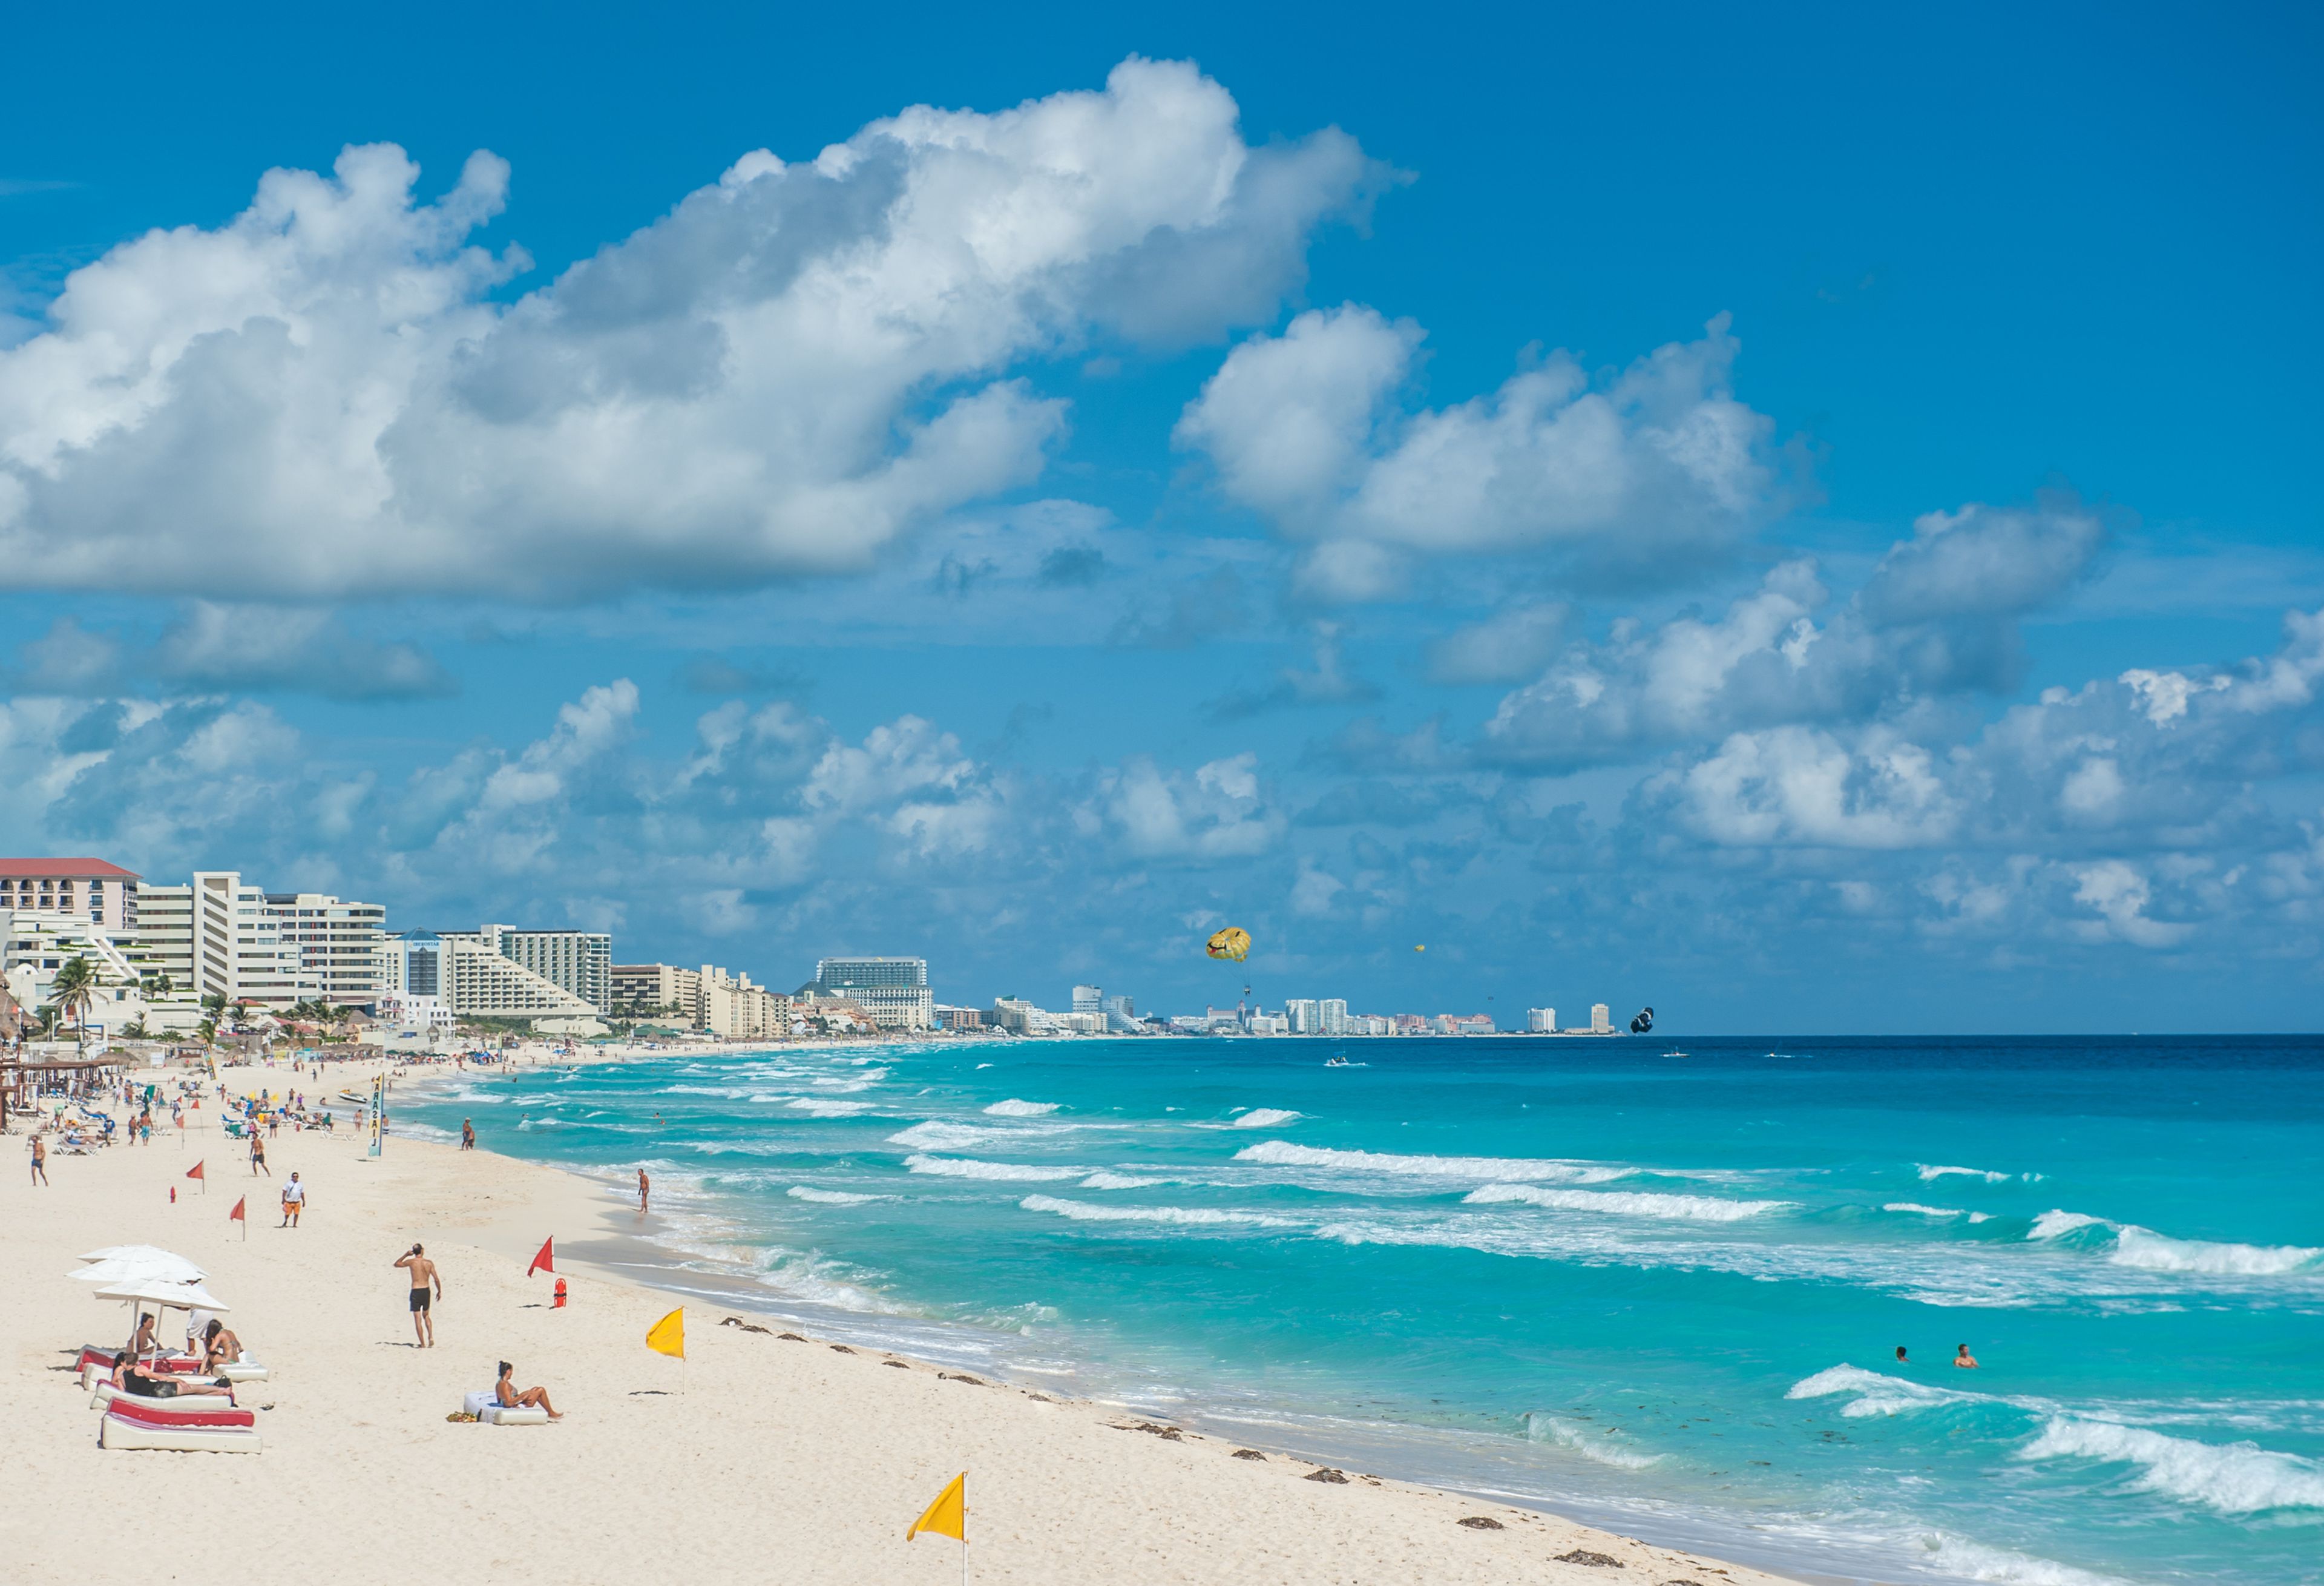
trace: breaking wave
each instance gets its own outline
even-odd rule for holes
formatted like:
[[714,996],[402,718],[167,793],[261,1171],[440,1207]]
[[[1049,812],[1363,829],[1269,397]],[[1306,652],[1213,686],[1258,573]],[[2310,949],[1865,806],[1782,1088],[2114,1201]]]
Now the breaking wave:
[[1638,1192],[1614,1192],[1544,1188],[1526,1184],[1497,1183],[1480,1187],[1464,1197],[1464,1203],[1523,1203],[1551,1209],[1702,1222],[1725,1222],[1743,1221],[1794,1204],[1781,1200],[1729,1200],[1713,1197]]
[[815,1203],[839,1205],[855,1205],[896,1199],[892,1196],[823,1190],[803,1185],[793,1185],[787,1192],[789,1197]]
[[1605,1433],[1581,1427],[1561,1419],[1536,1412],[1526,1415],[1527,1437],[1533,1442],[1549,1443],[1570,1450],[1597,1462],[1621,1470],[1641,1471],[1659,1463],[1663,1456],[1641,1452],[1612,1441]]
[[855,1116],[870,1110],[873,1104],[869,1102],[830,1100],[820,1098],[796,1098],[786,1102],[788,1109],[800,1111],[816,1118],[840,1118]]
[[1932,1182],[1949,1176],[1957,1176],[1978,1178],[1989,1183],[2006,1182],[2017,1176],[2007,1173],[1959,1166],[1915,1164],[1919,1177],[1923,1182]]
[[2295,1246],[2263,1246],[2228,1241],[2181,1240],[2136,1225],[2054,1208],[2036,1217],[2026,1236],[2029,1240],[2053,1240],[2086,1229],[2103,1229],[2112,1246],[2107,1258],[2110,1264],[2149,1271],[2226,1276],[2277,1276],[2307,1269],[2324,1262],[2324,1249]]
[[1485,1183],[1546,1180],[1573,1183],[1602,1183],[1629,1176],[1633,1170],[1619,1166],[1555,1160],[1407,1155],[1313,1148],[1279,1140],[1268,1140],[1239,1149],[1233,1160],[1280,1166],[1338,1168],[1398,1176],[1445,1178]]
[[1083,1179],[1080,1187],[1102,1190],[1122,1190],[1157,1186],[1172,1182],[1162,1178],[1141,1177],[1101,1170]]
[[954,1150],[973,1148],[996,1137],[996,1130],[940,1120],[930,1120],[910,1126],[887,1137],[888,1143],[903,1146],[918,1150]]
[[2138,1465],[2142,1472],[2132,1485],[2227,1514],[2241,1515],[2279,1508],[2324,1508],[2324,1468],[2311,1461],[2241,1443],[2219,1445],[2170,1436],[2141,1427],[2063,1415],[2052,1417],[2032,1442],[2016,1451],[2015,1457],[2025,1461],[2072,1457]]
[[1204,1208],[1102,1206],[1038,1194],[1026,1197],[1019,1203],[1024,1210],[1050,1213],[1081,1222],[1132,1222],[1197,1226],[1212,1226],[1231,1224],[1297,1229],[1305,1225],[1292,1220],[1255,1213]]
[[1256,1129],[1286,1126],[1297,1120],[1305,1115],[1296,1111],[1269,1108],[1255,1108],[1235,1119],[1232,1127],[1239,1129]]
[[1854,1418],[1904,1414],[1940,1406],[1969,1402],[1978,1397],[1926,1385],[1842,1363],[1814,1374],[1791,1386],[1784,1397],[1792,1401],[1848,1394],[1856,1396],[1839,1411],[1844,1417]]
[[970,1158],[940,1157],[917,1154],[906,1157],[905,1166],[912,1173],[990,1181],[1052,1182],[1081,1177],[1090,1170],[1078,1166],[1044,1166],[1023,1164],[997,1163]]
[[1044,1116],[1057,1111],[1061,1104],[1010,1099],[991,1104],[982,1110],[986,1115],[1004,1117],[1030,1117]]

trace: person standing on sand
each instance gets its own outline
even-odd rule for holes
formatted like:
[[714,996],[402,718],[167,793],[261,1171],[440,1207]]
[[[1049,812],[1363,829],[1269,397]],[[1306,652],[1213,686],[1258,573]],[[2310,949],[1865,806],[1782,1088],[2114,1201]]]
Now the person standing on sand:
[[263,1141],[254,1125],[251,1139],[251,1157],[254,1176],[263,1173],[271,1177],[271,1170],[266,1165]]
[[281,1193],[282,1223],[279,1226],[296,1228],[302,1210],[307,1193],[298,1171],[294,1170]]
[[46,1148],[43,1134],[36,1129],[30,1141],[32,1179],[33,1183],[44,1186],[50,1183],[45,1168]]
[[460,1137],[460,1148],[464,1150],[472,1150],[475,1148],[475,1132],[471,1120],[464,1119]]
[[409,1272],[410,1279],[410,1306],[419,1348],[433,1347],[431,1283],[434,1297],[441,1297],[442,1286],[435,1264],[425,1257],[422,1244],[415,1243],[408,1254],[397,1259],[393,1265]]
[[639,1211],[641,1216],[649,1211],[650,1180],[646,1172],[641,1166],[638,1171],[638,1190],[640,1200]]

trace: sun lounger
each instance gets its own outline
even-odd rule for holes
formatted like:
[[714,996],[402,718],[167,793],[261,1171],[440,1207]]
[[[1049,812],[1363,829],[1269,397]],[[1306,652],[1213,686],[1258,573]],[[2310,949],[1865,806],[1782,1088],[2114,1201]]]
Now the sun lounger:
[[[84,1347],[77,1365],[84,1390],[94,1388],[98,1381],[112,1371],[115,1349],[89,1345]],[[156,1370],[173,1375],[197,1374],[200,1367],[199,1359],[183,1355],[165,1355],[149,1362]]]
[[484,1423],[503,1425],[546,1425],[549,1419],[548,1412],[537,1406],[504,1406],[488,1404],[479,1416]]
[[94,1387],[89,1403],[91,1408],[106,1408],[116,1401],[124,1401],[135,1405],[154,1407],[197,1406],[214,1406],[233,1408],[232,1401],[222,1396],[208,1394],[182,1395],[167,1397],[152,1397],[126,1393],[106,1381],[99,1381]]
[[254,1427],[152,1425],[109,1412],[102,1419],[99,1443],[107,1450],[161,1450],[183,1452],[259,1452],[262,1441]]
[[104,1404],[105,1412],[151,1425],[202,1425],[254,1428],[254,1412],[236,1406],[218,1397],[204,1395],[157,1399],[115,1392]]

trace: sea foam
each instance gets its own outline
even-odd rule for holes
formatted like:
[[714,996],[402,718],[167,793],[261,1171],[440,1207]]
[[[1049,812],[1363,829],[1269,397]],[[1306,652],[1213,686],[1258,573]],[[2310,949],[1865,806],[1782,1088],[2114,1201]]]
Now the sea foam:
[[1121,1190],[1157,1186],[1171,1182],[1162,1178],[1140,1177],[1102,1170],[1093,1173],[1081,1181],[1081,1187],[1103,1190]]
[[1233,1160],[1280,1166],[1335,1168],[1399,1176],[1447,1178],[1491,1183],[1541,1179],[1573,1183],[1600,1183],[1627,1176],[1634,1170],[1612,1166],[1533,1159],[1408,1155],[1312,1148],[1280,1140],[1268,1140],[1239,1149]]
[[986,1115],[1004,1117],[1033,1117],[1048,1115],[1059,1110],[1060,1103],[1044,1102],[1010,1099],[991,1104],[982,1110]]
[[1976,1397],[1893,1377],[1844,1363],[1813,1374],[1791,1386],[1784,1397],[1794,1400],[1825,1397],[1844,1394],[1855,1396],[1840,1412],[1844,1417],[1858,1418],[1908,1413],[1943,1405],[1969,1402]]
[[841,1118],[855,1116],[870,1110],[873,1104],[869,1102],[830,1100],[820,1098],[798,1098],[787,1101],[787,1108],[816,1118]]
[[1556,1444],[1597,1462],[1622,1470],[1641,1471],[1658,1463],[1663,1456],[1638,1451],[1617,1443],[1603,1433],[1581,1427],[1562,1419],[1536,1412],[1526,1415],[1529,1441]]
[[2261,1276],[2272,1276],[2298,1270],[2317,1263],[2324,1249],[2293,1246],[2265,1247],[2241,1243],[2178,1240],[2134,1225],[2125,1225],[2117,1231],[2115,1249],[2108,1259],[2114,1264],[2149,1270]]
[[857,1205],[897,1198],[892,1196],[823,1190],[803,1185],[793,1185],[786,1192],[790,1197],[811,1203],[835,1205]]
[[1922,1182],[1932,1182],[1944,1176],[1954,1176],[1979,1178],[1988,1183],[2005,1183],[2015,1176],[2007,1173],[1959,1166],[1914,1164]]
[[2016,1458],[2028,1461],[2068,1457],[2136,1464],[2142,1471],[2133,1485],[2227,1514],[2246,1514],[2278,1508],[2324,1508],[2324,1468],[2310,1461],[2246,1443],[2220,1445],[2170,1436],[2143,1427],[2061,1415],[2050,1418],[2034,1440],[2015,1452]]
[[2107,1259],[2110,1264],[2149,1271],[2223,1276],[2277,1276],[2310,1268],[2324,1261],[2324,1249],[2176,1239],[2145,1228],[2054,1208],[2036,1217],[2026,1237],[2034,1240],[2054,1240],[2085,1228],[2104,1228],[2113,1239]]
[[922,1150],[953,1150],[971,1148],[996,1137],[995,1130],[940,1120],[929,1120],[910,1126],[886,1138],[889,1143]]
[[905,1165],[912,1173],[991,1181],[1053,1182],[1084,1176],[1090,1170],[1080,1166],[1044,1166],[1024,1164],[998,1163],[968,1158],[940,1157],[917,1154],[906,1157]]
[[1296,1111],[1269,1108],[1257,1108],[1250,1111],[1235,1120],[1232,1127],[1239,1129],[1256,1129],[1286,1126],[1297,1120],[1305,1115]]
[[1294,1221],[1256,1213],[1205,1208],[1103,1206],[1037,1194],[1025,1197],[1019,1204],[1025,1210],[1049,1213],[1083,1222],[1130,1222],[1198,1226],[1237,1224],[1295,1229],[1305,1225]]
[[1794,1203],[1777,1200],[1728,1200],[1712,1197],[1637,1192],[1614,1192],[1545,1188],[1526,1184],[1497,1183],[1480,1187],[1464,1197],[1464,1203],[1485,1204],[1516,1203],[1545,1208],[1609,1214],[1718,1222],[1741,1222]]

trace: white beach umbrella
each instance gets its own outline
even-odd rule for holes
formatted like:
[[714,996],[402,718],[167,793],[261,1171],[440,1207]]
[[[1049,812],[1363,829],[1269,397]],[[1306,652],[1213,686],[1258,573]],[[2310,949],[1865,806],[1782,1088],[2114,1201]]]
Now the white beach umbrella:
[[172,1283],[199,1283],[207,1274],[194,1263],[166,1251],[153,1250],[148,1255],[111,1258],[92,1263],[66,1275],[76,1281],[109,1284],[153,1279]]
[[166,1249],[146,1244],[127,1244],[103,1248],[82,1254],[76,1259],[87,1262],[93,1262],[112,1259],[131,1259],[142,1257],[164,1258],[173,1260],[183,1259]]
[[134,1314],[136,1307],[144,1304],[162,1308],[225,1312],[230,1308],[206,1291],[199,1282],[174,1282],[154,1277],[130,1278],[96,1290],[96,1298],[128,1302]]
[[121,1282],[97,1290],[96,1297],[178,1309],[198,1308],[224,1314],[231,1308],[210,1294],[198,1282],[174,1282],[155,1278],[139,1278]]

